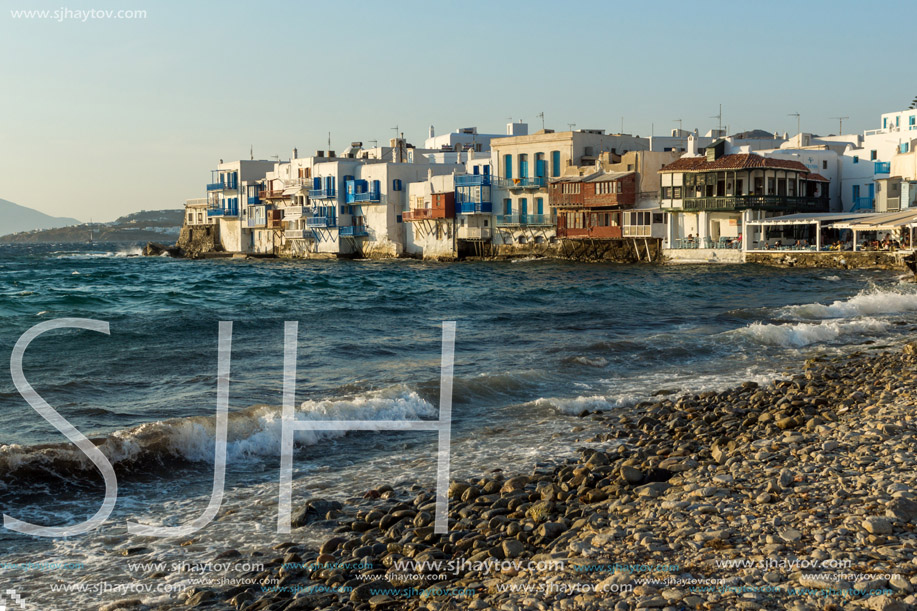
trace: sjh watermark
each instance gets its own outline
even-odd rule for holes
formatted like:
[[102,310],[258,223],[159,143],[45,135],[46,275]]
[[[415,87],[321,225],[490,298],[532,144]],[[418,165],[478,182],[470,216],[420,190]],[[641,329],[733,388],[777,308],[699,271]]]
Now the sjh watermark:
[[[291,529],[294,432],[302,431],[436,431],[438,435],[434,532],[439,535],[448,533],[448,492],[450,464],[452,391],[454,367],[455,321],[443,321],[442,328],[441,375],[439,416],[438,420],[299,420],[295,416],[296,372],[298,336],[298,322],[286,321],[284,329],[284,358],[280,472],[277,533],[288,534]],[[107,457],[87,438],[40,396],[26,379],[23,370],[23,357],[31,342],[44,333],[59,329],[83,329],[110,335],[109,323],[100,320],[79,318],[61,318],[37,324],[23,334],[14,346],[10,361],[11,374],[16,389],[31,407],[82,451],[102,474],[105,486],[105,496],[101,506],[93,517],[81,523],[67,526],[40,526],[3,514],[3,527],[15,532],[42,537],[64,537],[82,534],[98,528],[109,518],[116,504],[118,484],[114,469]],[[219,326],[217,400],[214,475],[211,498],[203,514],[179,527],[164,527],[128,522],[128,533],[161,538],[186,537],[206,527],[216,516],[222,504],[225,482],[232,325],[231,321],[220,321]]]
[[85,23],[90,20],[139,20],[147,18],[147,11],[142,9],[137,10],[125,9],[114,10],[108,9],[72,9],[65,6],[55,9],[10,9],[11,19],[22,20],[40,20],[61,22],[78,22]]

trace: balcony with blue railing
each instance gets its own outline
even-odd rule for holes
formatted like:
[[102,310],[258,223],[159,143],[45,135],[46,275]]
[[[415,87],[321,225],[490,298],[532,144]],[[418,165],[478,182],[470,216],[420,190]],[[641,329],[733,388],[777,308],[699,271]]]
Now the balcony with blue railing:
[[874,210],[874,198],[870,197],[858,197],[853,199],[853,205],[850,211],[853,212],[866,212]]
[[377,203],[381,201],[381,194],[377,191],[366,191],[368,192],[356,193],[348,196],[348,203],[358,203],[362,202]]
[[210,217],[218,217],[223,216],[223,210],[220,208],[211,208],[207,210],[207,216]]
[[310,228],[332,228],[336,226],[336,218],[331,216],[314,216],[306,219],[306,226]]
[[551,215],[539,214],[513,214],[509,215],[497,215],[495,219],[496,226],[549,226],[554,224]]
[[309,197],[313,199],[332,199],[336,197],[336,189],[332,187],[333,188],[315,189],[309,189]]
[[342,226],[339,230],[339,235],[342,237],[364,237],[369,235],[365,226]]
[[473,174],[469,175],[455,176],[455,186],[458,187],[487,186],[491,186],[491,175],[487,174]]
[[248,204],[251,205],[261,205],[262,201],[261,202],[260,196],[249,196],[247,200]]
[[886,162],[876,161],[874,164],[874,174],[890,174],[890,162]]
[[462,201],[458,204],[457,211],[461,214],[491,214],[493,211],[493,207],[491,202]]
[[492,184],[497,187],[510,190],[515,189],[535,189],[547,187],[547,178],[543,177],[526,177],[524,178],[492,178]]
[[208,191],[214,191],[223,190],[227,187],[222,182],[213,183],[207,184],[206,189]]

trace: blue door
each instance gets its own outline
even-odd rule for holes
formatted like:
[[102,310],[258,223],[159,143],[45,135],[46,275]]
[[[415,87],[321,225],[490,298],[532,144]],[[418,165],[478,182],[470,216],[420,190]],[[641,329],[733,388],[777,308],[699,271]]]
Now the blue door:
[[528,174],[527,155],[521,153],[519,161],[519,178],[527,178]]
[[874,183],[872,183],[868,185],[868,197],[871,205],[874,200],[875,187]]
[[528,213],[527,208],[527,198],[521,198],[519,201],[520,223],[525,223],[527,214]]
[[543,198],[536,198],[535,203],[536,201],[536,214],[538,215],[542,215],[544,214],[543,205]]
[[505,215],[511,215],[512,213],[512,204],[511,199],[505,199],[504,201],[504,205]]

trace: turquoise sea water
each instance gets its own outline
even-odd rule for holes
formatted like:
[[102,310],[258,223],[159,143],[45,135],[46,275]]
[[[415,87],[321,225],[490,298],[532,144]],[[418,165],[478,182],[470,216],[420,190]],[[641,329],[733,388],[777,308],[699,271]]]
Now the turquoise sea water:
[[[175,525],[197,515],[208,500],[212,475],[212,416],[215,410],[218,322],[234,322],[230,399],[229,469],[225,507],[235,510],[231,518],[208,527],[197,548],[185,550],[171,543],[143,541],[151,560],[265,544],[275,535],[284,321],[299,320],[297,405],[300,417],[323,419],[414,419],[437,417],[441,323],[457,321],[452,451],[455,473],[474,474],[496,466],[522,469],[574,448],[578,412],[632,405],[662,388],[697,392],[749,379],[768,381],[804,357],[894,344],[908,338],[917,325],[917,291],[888,272],[789,270],[752,266],[688,267],[593,265],[549,261],[437,264],[408,261],[191,261],[136,257],[136,247],[58,246],[0,246],[0,362],[6,364],[16,340],[36,323],[63,317],[85,317],[109,322],[110,336],[86,331],[54,331],[35,340],[25,355],[25,374],[32,386],[79,430],[100,442],[114,464],[121,486],[116,512],[100,532],[67,540],[38,540],[0,530],[7,561],[54,558],[85,563],[79,578],[127,579],[116,551],[139,544],[123,530],[126,519]],[[18,395],[5,364],[0,375],[0,510],[20,519],[51,525],[83,520],[95,512],[101,499],[101,479],[96,470]],[[318,494],[343,498],[384,483],[434,480],[435,435],[425,433],[314,434],[298,434],[294,501]],[[53,575],[0,573],[0,579],[25,579],[48,608],[61,608],[46,587]]]

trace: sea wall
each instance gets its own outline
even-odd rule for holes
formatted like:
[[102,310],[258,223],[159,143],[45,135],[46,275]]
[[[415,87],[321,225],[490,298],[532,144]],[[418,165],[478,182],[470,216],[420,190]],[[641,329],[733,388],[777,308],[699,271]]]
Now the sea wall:
[[467,246],[459,251],[460,258],[475,259],[492,259],[501,260],[531,257],[538,257],[587,262],[611,262],[626,263],[655,262],[661,259],[661,243],[660,239],[634,240],[627,239],[605,240],[578,239],[574,240],[559,239],[554,242],[515,244],[483,244],[479,250]]
[[904,254],[898,252],[870,251],[854,252],[850,251],[834,252],[753,252],[745,253],[745,262],[784,267],[799,267],[845,269],[868,269],[903,270],[907,269],[902,260]]

